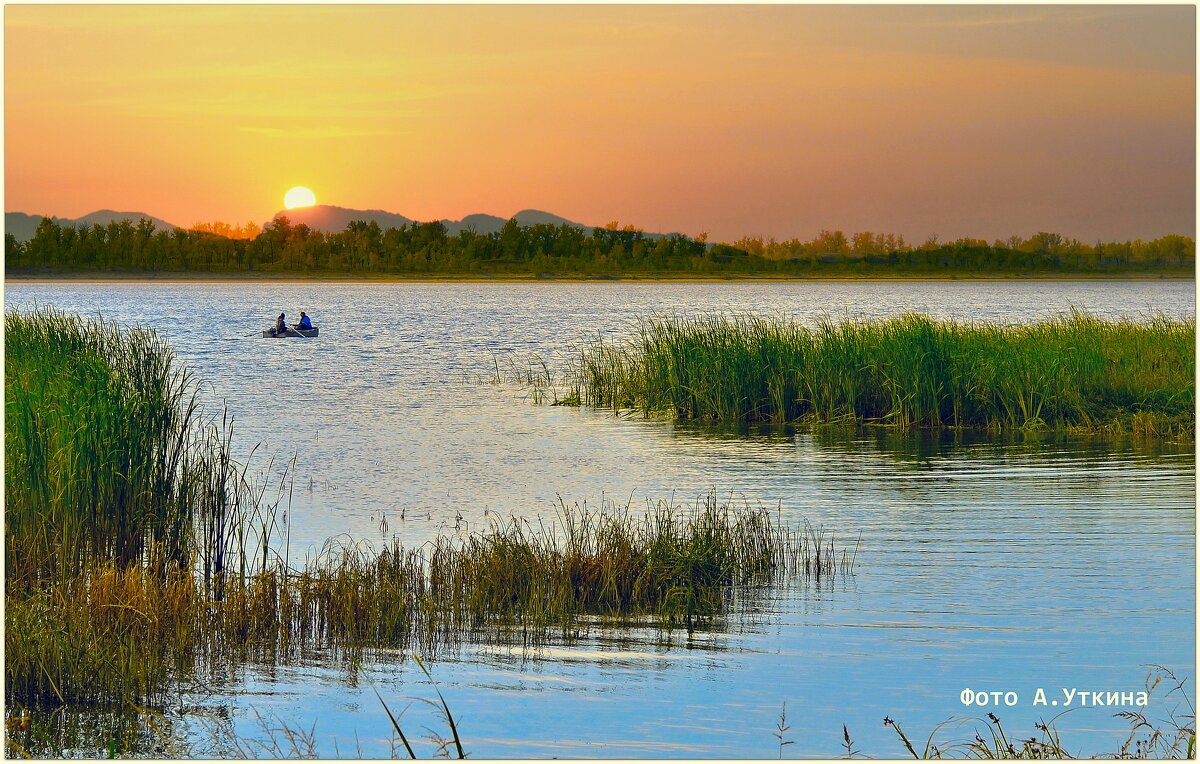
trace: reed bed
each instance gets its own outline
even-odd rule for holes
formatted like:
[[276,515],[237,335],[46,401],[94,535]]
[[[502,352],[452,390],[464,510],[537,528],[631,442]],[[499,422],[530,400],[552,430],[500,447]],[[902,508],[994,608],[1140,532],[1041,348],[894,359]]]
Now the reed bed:
[[835,549],[832,537],[808,527],[797,529],[776,523],[765,508],[737,507],[710,495],[696,507],[671,506],[667,501],[651,505],[643,515],[609,503],[597,510],[559,505],[556,524],[548,528],[512,518],[459,542],[434,544],[429,551],[429,585],[454,603],[453,616],[469,627],[496,622],[557,625],[574,624],[579,614],[615,617],[650,616],[667,624],[725,613],[730,594],[738,589],[769,586],[781,575],[831,577],[852,567],[850,551]]
[[1056,318],[1020,325],[962,322],[909,313],[896,319],[825,321],[812,328],[769,316],[644,319],[632,341],[598,342],[582,349],[573,367],[569,399],[591,406],[668,413],[684,421],[791,423],[875,423],[902,428],[974,428],[997,431],[1047,429],[1130,433],[1141,438],[1195,437],[1195,319],[1109,320],[1074,311]]
[[188,643],[204,601],[221,597],[221,583],[234,572],[244,575],[252,561],[246,554],[266,535],[254,525],[266,509],[261,490],[246,482],[245,469],[230,458],[231,421],[207,419],[198,406],[194,379],[175,365],[170,349],[153,332],[44,309],[29,313],[8,312],[5,316],[5,658],[7,698],[61,704],[73,699],[146,697],[159,687],[192,649]]
[[768,510],[722,503],[710,496],[697,508],[654,503],[642,514],[610,504],[597,508],[559,506],[554,523],[535,526],[514,517],[460,537],[444,536],[411,550],[395,541],[377,554],[358,545],[332,544],[299,571],[280,566],[228,586],[210,629],[223,644],[287,650],[310,646],[356,649],[388,646],[433,655],[466,639],[507,640],[533,645],[554,637],[577,637],[600,619],[627,619],[664,628],[704,625],[729,614],[732,600],[740,589],[772,587],[786,578],[821,580],[852,571],[855,550],[837,548],[831,535],[809,527],[798,529],[774,522]]
[[813,528],[782,525],[765,508],[736,507],[710,496],[696,508],[655,503],[643,514],[609,504],[599,508],[560,506],[555,523],[535,526],[513,517],[462,537],[445,536],[411,550],[396,541],[377,553],[357,545],[332,544],[297,571],[277,559],[248,576],[226,575],[221,587],[206,586],[202,575],[178,570],[163,574],[143,565],[99,565],[68,585],[7,598],[6,677],[10,695],[26,703],[113,702],[125,697],[151,703],[172,683],[218,661],[281,660],[312,647],[353,651],[384,647],[434,656],[469,639],[514,640],[532,646],[553,638],[577,639],[597,623],[626,620],[661,628],[703,628],[733,613],[732,604],[740,590],[767,590],[789,579],[821,581],[852,572],[858,547],[837,547],[831,534]]
[[395,542],[378,552],[357,544],[332,544],[297,570],[287,564],[278,522],[284,483],[274,502],[230,455],[231,422],[206,418],[197,404],[192,377],[174,368],[169,348],[152,333],[50,311],[5,314],[6,486],[5,674],[7,699],[25,704],[156,702],[169,687],[225,662],[276,660],[308,647],[356,650],[375,647],[416,649],[428,655],[462,640],[512,638],[530,644],[557,635],[579,634],[598,618],[631,619],[665,628],[702,626],[727,615],[739,590],[765,590],[789,576],[825,581],[854,567],[852,550],[835,548],[832,536],[807,526],[795,529],[772,519],[770,511],[708,497],[693,508],[658,502],[639,512],[628,506],[560,506],[549,526],[510,518],[466,535],[444,537],[410,550]]
[[67,581],[81,574],[90,559],[109,559],[124,564],[145,560],[159,566],[183,563],[191,509],[184,500],[190,487],[176,481],[187,447],[186,434],[196,410],[194,399],[186,399],[187,378],[172,374],[170,354],[156,338],[144,332],[121,333],[114,325],[92,322],[86,325],[62,313],[44,312],[32,317],[9,312],[5,318],[6,580],[9,589],[49,578]]

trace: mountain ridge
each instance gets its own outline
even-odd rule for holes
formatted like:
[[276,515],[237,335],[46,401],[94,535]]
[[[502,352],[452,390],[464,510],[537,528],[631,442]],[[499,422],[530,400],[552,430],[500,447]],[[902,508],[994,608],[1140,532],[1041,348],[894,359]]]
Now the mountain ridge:
[[[349,223],[354,221],[375,222],[383,229],[420,222],[406,216],[382,210],[365,210],[328,205],[313,205],[315,206],[280,211],[273,216],[272,221],[285,215],[292,224],[305,224],[313,229],[330,233],[343,231]],[[457,235],[466,230],[482,235],[500,232],[510,218],[483,213],[472,213],[459,220],[443,218],[438,221],[446,226],[448,235]],[[592,226],[585,225],[545,211],[530,208],[519,211],[512,216],[520,225],[529,226],[541,224],[568,225],[584,230],[591,230]]]
[[[367,210],[328,205],[315,206],[278,211],[272,218],[272,222],[285,215],[292,224],[304,224],[315,230],[331,233],[341,232],[353,221],[375,222],[384,229],[421,222],[400,214],[380,209]],[[97,223],[105,225],[127,219],[135,224],[143,218],[151,221],[157,230],[169,230],[184,228],[144,212],[124,212],[107,209],[100,209],[78,218],[36,215],[15,211],[5,212],[5,233],[11,233],[20,242],[27,242],[33,237],[42,218],[46,216],[59,225],[75,227]],[[454,236],[468,230],[480,235],[499,233],[510,218],[527,227],[537,225],[568,225],[589,233],[595,226],[583,224],[543,210],[527,208],[519,211],[509,218],[483,213],[472,213],[458,220],[444,218],[439,221],[447,228],[447,235]],[[645,232],[644,237],[653,239],[675,234]]]
[[5,212],[4,233],[11,233],[19,241],[28,241],[33,237],[43,217],[48,217],[58,225],[76,227],[83,225],[99,224],[105,226],[113,222],[119,222],[126,219],[135,224],[142,219],[149,219],[157,230],[172,230],[178,226],[144,212],[125,212],[108,209],[99,209],[75,219],[48,215],[35,215],[17,211]]

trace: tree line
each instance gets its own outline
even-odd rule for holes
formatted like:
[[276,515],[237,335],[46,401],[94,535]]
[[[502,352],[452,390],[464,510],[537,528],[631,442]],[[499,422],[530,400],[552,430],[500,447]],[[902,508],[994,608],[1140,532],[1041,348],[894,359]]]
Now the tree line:
[[323,275],[576,275],[587,276],[720,274],[749,275],[969,274],[1179,272],[1194,270],[1194,240],[1173,234],[1148,241],[1084,243],[1048,232],[991,242],[967,238],[943,243],[932,237],[915,247],[894,234],[820,232],[813,240],[745,238],[729,243],[709,243],[706,236],[655,235],[615,223],[587,230],[567,225],[521,225],[511,219],[500,232],[485,234],[466,231],[450,236],[442,222],[414,223],[384,230],[376,222],[352,222],[341,232],[326,233],[281,217],[257,231],[218,224],[158,231],[148,219],[73,227],[44,218],[28,243],[5,235],[5,267],[9,273],[127,272],[276,273]]

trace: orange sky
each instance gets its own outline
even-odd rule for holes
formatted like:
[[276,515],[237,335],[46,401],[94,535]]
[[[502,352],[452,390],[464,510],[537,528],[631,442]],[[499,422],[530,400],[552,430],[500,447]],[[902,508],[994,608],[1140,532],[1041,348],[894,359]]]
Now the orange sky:
[[1195,10],[1188,6],[939,6],[9,6],[5,8],[5,209],[73,217],[101,208],[144,211],[173,222],[268,220],[293,184],[312,187],[320,203],[389,210],[422,220],[538,207],[590,225],[618,219],[652,230],[809,238],[822,228],[895,232],[919,242],[929,235],[997,238],[1049,229],[1090,241],[1195,233]]

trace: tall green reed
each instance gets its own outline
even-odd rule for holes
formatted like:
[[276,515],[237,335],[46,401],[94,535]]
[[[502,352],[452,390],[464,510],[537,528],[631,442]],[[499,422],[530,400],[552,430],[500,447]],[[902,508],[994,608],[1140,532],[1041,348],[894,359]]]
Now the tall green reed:
[[1148,322],[1103,319],[1078,311],[1030,324],[995,324],[939,320],[914,313],[887,320],[824,321],[812,327],[763,316],[646,319],[633,340],[595,343],[581,350],[571,372],[574,399],[593,406],[669,413],[680,419],[720,422],[867,422],[909,428],[1134,430],[1135,434],[1194,436],[1195,321],[1156,317]]
[[220,599],[223,580],[234,572],[247,576],[247,541],[254,536],[253,520],[269,510],[230,455],[231,421],[213,421],[201,413],[192,376],[175,366],[169,347],[150,331],[43,309],[27,313],[12,311],[5,314],[5,526],[6,676],[9,697],[60,702],[92,691],[127,697],[144,697],[166,679],[198,622],[199,603]]
[[57,310],[43,309],[31,313],[7,312],[5,317],[6,589],[73,581],[98,561],[122,567],[142,564],[159,571],[188,571],[199,559],[209,580],[222,572],[239,549],[238,535],[245,532],[243,515],[262,503],[246,480],[245,468],[231,458],[232,421],[207,419],[200,410],[194,378],[176,365],[169,347],[151,331],[139,328],[125,330],[101,319],[83,320]]

